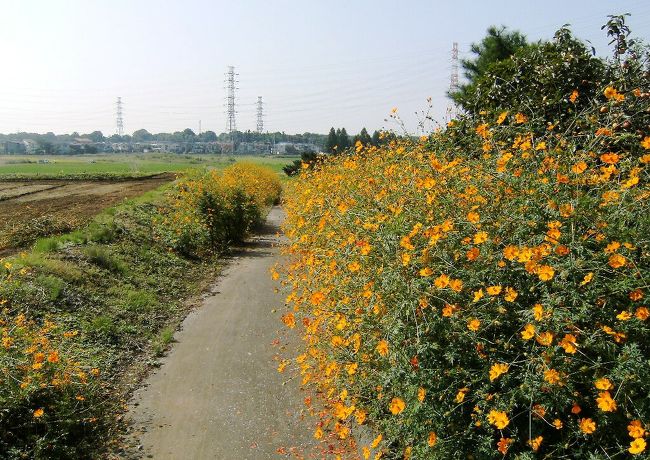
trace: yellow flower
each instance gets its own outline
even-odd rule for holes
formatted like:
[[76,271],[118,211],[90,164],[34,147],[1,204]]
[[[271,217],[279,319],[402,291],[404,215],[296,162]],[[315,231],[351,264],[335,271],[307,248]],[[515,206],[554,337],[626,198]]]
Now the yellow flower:
[[476,332],[479,330],[481,322],[478,319],[474,318],[470,320],[469,320],[467,324],[467,328],[471,331]]
[[388,353],[388,345],[387,341],[383,340],[380,340],[376,347],[376,351],[383,357],[385,357]]
[[535,326],[531,324],[525,324],[524,329],[521,333],[522,338],[525,340],[529,340],[534,337],[535,333]]
[[599,408],[600,409],[605,412],[612,412],[616,410],[617,406],[616,402],[611,397],[609,391],[605,391],[600,393],[596,401]]
[[532,309],[533,311],[534,317],[536,321],[540,321],[543,319],[544,315],[544,309],[542,305],[540,304],[535,304]]
[[563,422],[559,419],[554,419],[552,423],[554,427],[558,430],[563,428]]
[[396,397],[391,400],[391,401],[389,405],[390,410],[393,415],[397,415],[401,413],[405,408],[405,402],[400,398]]
[[432,275],[433,274],[433,270],[429,267],[425,267],[419,271],[420,276],[424,277],[428,277]]
[[583,161],[580,161],[573,165],[571,169],[573,173],[578,174],[582,174],[588,167],[587,163]]
[[607,86],[603,93],[605,97],[609,100],[613,99],[617,101],[621,101],[625,99],[625,96],[621,94],[614,88],[610,86]]
[[628,452],[634,455],[637,455],[641,453],[645,450],[646,446],[646,442],[645,440],[641,438],[637,438],[630,443],[630,447],[628,450]]
[[33,413],[33,417],[35,418],[39,418],[43,416],[44,414],[44,409],[42,408],[38,408],[40,409],[36,409]]
[[584,418],[579,420],[579,426],[582,432],[586,434],[592,434],[596,429],[596,423],[590,418]]
[[348,267],[349,271],[354,272],[358,272],[361,267],[361,265],[356,261],[353,262],[348,265]]
[[571,103],[575,103],[579,95],[579,93],[577,90],[573,90],[573,91],[569,97],[569,99]]
[[626,321],[632,318],[632,314],[630,312],[626,311],[622,311],[618,314],[617,314],[616,318],[622,321]]
[[646,136],[641,142],[641,146],[645,149],[650,149],[650,136]]
[[497,125],[501,125],[505,120],[508,114],[508,111],[503,111],[505,112],[500,113],[496,121]]
[[503,374],[509,371],[509,364],[499,363],[495,363],[497,364],[492,365],[490,369],[489,374],[490,381],[493,381]]
[[554,271],[553,267],[547,265],[543,265],[538,268],[538,272],[537,272],[539,279],[543,281],[547,281],[551,280],[554,276]]
[[478,301],[485,296],[482,289],[478,289],[480,290],[474,292],[474,295],[473,302],[477,302]]
[[421,386],[418,390],[418,394],[417,397],[419,402],[423,402],[426,396],[426,389],[422,387]]
[[462,290],[463,284],[462,280],[458,279],[453,279],[449,281],[449,286],[453,291],[458,292],[460,292]]
[[503,253],[505,258],[509,260],[514,260],[518,255],[518,248],[515,246],[509,245],[504,248]]
[[318,440],[322,439],[322,438],[324,434],[322,429],[320,428],[322,427],[317,427],[314,433],[314,438]]
[[489,423],[496,427],[498,429],[504,429],[509,424],[509,420],[506,412],[501,411],[491,410],[488,414],[487,418]]
[[502,290],[502,286],[498,285],[494,285],[496,286],[490,286],[486,289],[488,294],[492,296],[495,296],[500,294]]
[[475,212],[472,211],[467,214],[467,218],[470,223],[476,224],[480,221],[480,217],[479,213]]
[[429,447],[433,447],[436,445],[437,441],[437,436],[435,432],[430,432],[428,436],[428,438],[427,442],[429,446]]
[[383,438],[383,434],[379,434],[373,441],[371,445],[371,446],[373,449],[377,447],[379,445]]

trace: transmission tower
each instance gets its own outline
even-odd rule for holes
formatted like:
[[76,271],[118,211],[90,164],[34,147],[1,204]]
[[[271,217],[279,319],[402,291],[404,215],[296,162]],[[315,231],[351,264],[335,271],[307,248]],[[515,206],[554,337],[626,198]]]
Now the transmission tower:
[[262,97],[258,95],[257,106],[257,131],[258,133],[262,133],[264,128],[263,115],[263,104]]
[[121,97],[117,97],[116,108],[116,119],[117,133],[119,136],[123,136],[124,128],[123,123],[123,119],[122,102]]
[[[453,42],[452,50],[451,55],[451,71],[449,93],[454,93],[458,90],[459,84],[459,77],[458,72],[459,68],[458,61],[458,42]],[[454,102],[448,109],[448,114],[450,119],[457,117],[458,113],[458,107]]]
[[226,106],[227,124],[226,128],[230,135],[232,151],[234,154],[234,134],[236,130],[236,121],[235,98],[236,83],[239,83],[236,79],[238,74],[235,73],[234,66],[229,66],[225,76],[225,80],[227,93],[226,100]]

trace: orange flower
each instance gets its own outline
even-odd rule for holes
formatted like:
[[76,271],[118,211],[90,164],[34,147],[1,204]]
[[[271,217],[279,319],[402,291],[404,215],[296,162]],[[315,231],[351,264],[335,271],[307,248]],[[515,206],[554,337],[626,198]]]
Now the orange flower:
[[486,290],[489,295],[494,296],[498,295],[500,294],[502,290],[502,286],[498,285],[494,285],[496,286],[488,286]]
[[521,333],[522,338],[525,340],[529,340],[534,337],[535,333],[535,326],[531,324],[524,325],[524,329]]
[[497,125],[501,125],[505,120],[508,114],[508,112],[506,111],[501,113],[500,113],[496,121]]
[[630,422],[627,428],[628,430],[629,436],[635,439],[644,437],[646,433],[646,430],[644,429],[642,424],[640,420],[635,420]]
[[638,301],[642,299],[644,295],[643,296],[643,291],[640,289],[635,289],[634,291],[630,292],[629,296],[630,300],[634,301]]
[[487,241],[488,239],[488,235],[486,232],[482,231],[476,233],[473,240],[475,245],[481,244]]
[[543,281],[547,281],[551,280],[554,276],[554,271],[553,267],[547,265],[543,265],[539,267],[537,272],[539,279]]
[[577,339],[574,335],[570,334],[565,334],[564,338],[558,343],[563,349],[564,347],[565,352],[571,354],[575,354],[577,350]]
[[555,385],[560,384],[561,380],[561,376],[559,372],[554,369],[549,369],[544,372],[544,379],[549,383],[553,385]]
[[466,256],[469,261],[473,261],[477,259],[480,253],[480,252],[479,248],[475,247],[474,247],[467,251],[467,252]]
[[611,165],[618,163],[619,159],[619,155],[615,153],[605,153],[600,156],[601,161],[604,163],[609,164],[613,164]]
[[535,438],[528,441],[528,443],[531,447],[533,451],[537,452],[539,449],[543,440],[543,436],[539,436]]
[[506,412],[501,411],[491,410],[488,414],[487,418],[489,423],[496,427],[498,429],[504,429],[509,424],[509,420]]
[[515,121],[517,124],[521,124],[526,122],[528,120],[526,116],[525,115],[521,113],[517,113],[515,116]]
[[508,364],[500,363],[495,363],[497,364],[492,365],[490,369],[489,374],[490,381],[494,381],[495,380],[500,376],[505,373],[509,371],[509,366]]
[[650,316],[650,310],[646,307],[645,306],[641,306],[636,309],[635,314],[636,318],[641,321],[643,321],[647,320]]
[[609,391],[605,391],[600,393],[596,400],[597,404],[600,409],[605,412],[612,412],[617,409],[617,405],[615,401],[611,397]]
[[426,396],[426,389],[422,387],[421,386],[418,390],[418,392],[417,397],[419,402],[423,402]]
[[33,413],[33,417],[35,418],[39,418],[43,416],[44,414],[44,409],[42,408],[38,408],[40,409],[36,409]]
[[641,142],[641,146],[645,149],[650,149],[650,136],[646,136]]
[[623,256],[619,254],[612,254],[609,258],[608,263],[612,268],[616,269],[622,267],[626,265],[626,258]]
[[469,320],[467,324],[467,328],[471,331],[476,332],[479,330],[481,322],[478,319],[474,318],[470,320]]
[[606,378],[602,378],[597,380],[594,384],[597,389],[602,390],[610,390],[614,388],[613,384]]
[[518,295],[518,294],[514,289],[510,287],[506,287],[505,290],[504,300],[508,302],[514,302]]
[[504,438],[502,437],[497,444],[497,449],[501,454],[505,455],[507,452],[509,448],[510,444],[514,442],[512,439],[508,438]]
[[282,316],[282,321],[286,326],[290,328],[294,328],[296,323],[294,314],[290,312]]
[[379,356],[385,357],[388,353],[389,348],[388,345],[387,341],[383,340],[380,340],[376,347],[376,351],[381,355]]
[[553,334],[550,332],[541,332],[536,338],[537,343],[544,346],[549,346],[552,344],[553,338]]
[[428,277],[432,275],[433,274],[433,270],[427,266],[419,271],[420,276],[424,277]]
[[582,432],[586,434],[592,434],[596,429],[596,423],[590,418],[584,418],[579,420],[579,426]]
[[437,436],[435,432],[430,432],[428,436],[428,438],[427,442],[429,446],[429,447],[433,447],[436,445],[437,441]]
[[396,397],[391,400],[389,407],[390,411],[393,415],[397,415],[401,413],[405,408],[405,402],[400,398]]
[[448,286],[449,284],[450,278],[448,275],[442,274],[434,280],[434,284],[438,289],[442,289]]

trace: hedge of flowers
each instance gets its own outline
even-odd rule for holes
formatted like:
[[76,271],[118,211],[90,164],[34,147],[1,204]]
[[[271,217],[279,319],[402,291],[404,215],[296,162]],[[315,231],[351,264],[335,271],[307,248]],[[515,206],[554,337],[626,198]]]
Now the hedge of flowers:
[[[590,109],[578,114],[562,128],[532,112],[491,112],[453,122],[444,130],[416,140],[402,139],[378,148],[357,144],[356,152],[330,159],[314,170],[306,170],[285,191],[290,258],[286,282],[292,289],[287,299],[292,309],[282,318],[289,327],[301,326],[305,352],[296,358],[303,384],[319,391],[327,409],[314,434],[319,439],[327,431],[344,440],[357,431],[372,432],[371,441],[359,446],[361,458],[565,458],[621,458],[646,455],[650,420],[650,134],[647,122],[649,89],[609,86],[601,88]],[[571,104],[581,96],[577,90],[565,96]]]
[[169,207],[160,211],[164,215],[156,229],[161,237],[169,246],[183,254],[195,256],[207,251],[222,249],[229,244],[241,240],[255,225],[259,225],[265,216],[263,212],[280,199],[281,185],[277,174],[268,168],[252,163],[241,162],[233,164],[222,171],[214,170],[189,174],[177,182],[169,196]]

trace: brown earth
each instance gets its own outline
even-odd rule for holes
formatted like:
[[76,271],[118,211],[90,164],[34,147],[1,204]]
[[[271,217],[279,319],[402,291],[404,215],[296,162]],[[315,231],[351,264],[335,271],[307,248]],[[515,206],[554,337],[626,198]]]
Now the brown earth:
[[89,181],[59,180],[0,181],[0,256],[7,255],[15,245],[11,240],[18,232],[29,232],[30,223],[45,216],[53,222],[61,223],[60,228],[77,228],[104,209],[117,204],[124,199],[133,198],[173,180],[176,177],[172,174],[162,174],[137,179]]

